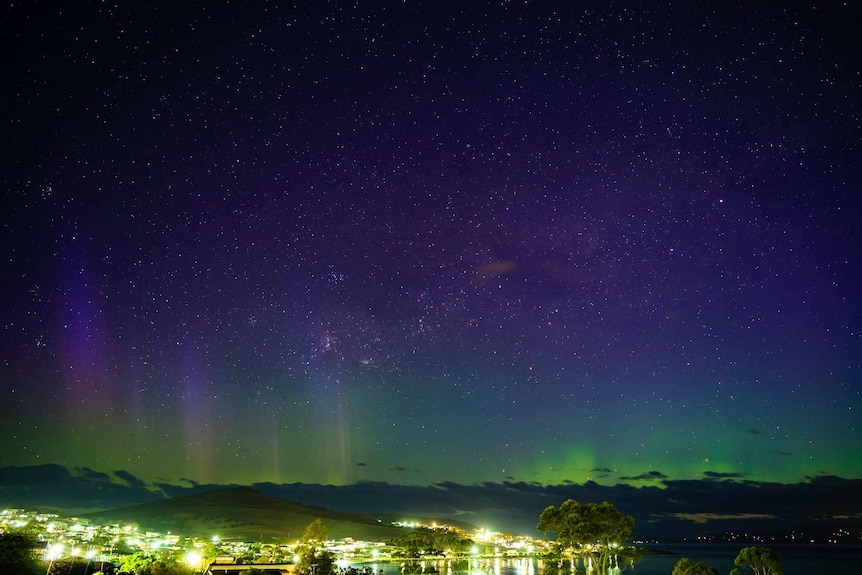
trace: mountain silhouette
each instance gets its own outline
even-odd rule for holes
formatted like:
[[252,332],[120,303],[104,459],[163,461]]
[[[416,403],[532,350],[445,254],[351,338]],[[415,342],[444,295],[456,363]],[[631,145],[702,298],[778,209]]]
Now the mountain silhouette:
[[321,519],[326,525],[330,539],[353,538],[367,540],[386,540],[404,533],[403,529],[390,524],[393,518],[356,513],[332,511],[322,507],[308,506],[267,495],[248,487],[231,487],[185,496],[87,514],[82,517],[98,523],[115,523],[136,525],[140,530],[149,530],[186,536],[207,537],[217,536],[223,539],[267,542],[275,540],[287,543],[298,540],[307,526],[316,519]]

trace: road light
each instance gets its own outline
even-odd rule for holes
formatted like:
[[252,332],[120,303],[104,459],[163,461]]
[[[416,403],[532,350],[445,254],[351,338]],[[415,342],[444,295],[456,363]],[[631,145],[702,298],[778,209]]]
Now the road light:
[[91,549],[90,549],[86,552],[87,564],[87,565],[85,569],[85,573],[89,573],[89,568],[93,558],[95,555],[95,550]]
[[49,547],[46,551],[45,558],[49,560],[48,566],[46,570],[46,575],[50,572],[53,565],[54,561],[62,556],[62,545],[56,544]]
[[198,552],[193,550],[188,552],[185,556],[184,561],[188,566],[195,570],[199,567],[203,559],[202,555]]

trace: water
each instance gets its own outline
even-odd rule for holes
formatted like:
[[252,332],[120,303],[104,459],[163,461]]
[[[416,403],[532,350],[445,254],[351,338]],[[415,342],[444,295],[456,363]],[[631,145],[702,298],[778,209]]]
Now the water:
[[[838,574],[845,575],[862,573],[862,546],[792,545],[768,545],[782,556],[781,567],[785,575]],[[684,556],[693,562],[702,561],[717,569],[723,575],[733,570],[735,557],[744,545],[736,544],[679,544],[661,547],[673,553],[668,555],[645,555],[638,565],[624,570],[622,574],[643,575],[670,575],[676,562]],[[542,575],[542,562],[537,559],[474,559],[458,561],[439,561],[426,563],[426,570],[435,567],[440,575]],[[372,565],[363,565],[386,575],[403,575],[399,563],[380,563]],[[422,575],[421,567],[416,563],[416,575]]]
[[[765,545],[781,555],[781,568],[785,575],[806,575],[839,573],[843,574],[862,573],[862,546],[810,545]],[[714,567],[722,574],[729,573],[734,567],[734,560],[744,544],[711,544],[707,545],[689,544],[682,544],[663,547],[675,555],[645,556],[641,564],[635,567],[634,574],[639,575],[670,575],[674,564],[682,557],[687,557],[694,562],[702,561]]]

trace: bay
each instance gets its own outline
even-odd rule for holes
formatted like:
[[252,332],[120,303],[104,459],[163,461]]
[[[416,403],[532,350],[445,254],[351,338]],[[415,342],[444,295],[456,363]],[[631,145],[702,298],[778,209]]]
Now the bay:
[[[766,545],[779,553],[783,559],[781,564],[784,575],[810,575],[814,573],[862,573],[862,546],[818,545]],[[686,556],[693,562],[702,561],[714,567],[723,575],[729,574],[734,566],[734,559],[745,544],[675,544],[660,547],[669,554],[644,555],[641,563],[624,570],[622,574],[645,575],[670,575],[676,562]],[[475,558],[461,561],[429,561],[424,564],[425,574],[432,573],[442,575],[543,575],[543,561],[533,558],[503,558],[493,559]],[[399,563],[377,563],[356,566],[360,568],[369,568],[379,575],[405,575]],[[411,574],[422,575],[422,564],[416,564]]]

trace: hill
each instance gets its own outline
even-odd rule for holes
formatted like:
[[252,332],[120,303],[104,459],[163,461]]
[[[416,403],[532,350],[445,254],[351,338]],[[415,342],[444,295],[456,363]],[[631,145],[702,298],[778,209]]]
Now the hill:
[[287,542],[299,539],[309,523],[318,518],[324,521],[331,539],[353,538],[364,540],[387,540],[404,533],[403,529],[390,525],[389,520],[358,513],[343,513],[319,507],[311,507],[266,495],[249,487],[221,488],[208,492],[87,514],[82,517],[98,522],[136,524],[141,529],[182,534],[188,536],[210,537],[217,535],[222,538],[266,542],[274,541]]

